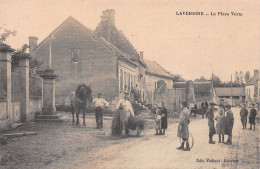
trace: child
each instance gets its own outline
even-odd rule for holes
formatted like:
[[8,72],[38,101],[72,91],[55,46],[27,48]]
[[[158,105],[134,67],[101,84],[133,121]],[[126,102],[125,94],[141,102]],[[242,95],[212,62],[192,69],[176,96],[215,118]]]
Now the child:
[[254,131],[255,129],[255,118],[257,114],[255,107],[255,104],[252,104],[252,107],[250,111],[249,120],[250,126],[249,130],[252,130],[252,124],[254,127]]
[[225,125],[225,118],[223,114],[224,114],[224,112],[223,108],[221,108],[218,110],[218,114],[215,119],[217,121],[216,126],[216,132],[219,136],[219,142],[217,143],[221,143],[221,135],[222,137],[222,142],[224,143]]
[[156,131],[155,135],[156,135],[160,134],[158,132],[159,130],[161,134],[161,122],[162,112],[159,107],[156,111],[155,119],[156,125]]
[[228,136],[228,139],[226,143],[225,141],[225,144],[230,145],[232,145],[232,132],[234,123],[234,119],[233,112],[231,110],[231,104],[230,106],[229,104],[225,106],[226,111],[225,124],[225,134],[229,135]]
[[162,133],[160,129],[160,134],[163,135],[165,135],[165,131],[167,128],[168,124],[167,120],[168,122],[167,117],[167,109],[165,108],[165,104],[162,100],[161,105],[162,106],[161,111],[162,115],[161,120],[161,128],[163,131]]

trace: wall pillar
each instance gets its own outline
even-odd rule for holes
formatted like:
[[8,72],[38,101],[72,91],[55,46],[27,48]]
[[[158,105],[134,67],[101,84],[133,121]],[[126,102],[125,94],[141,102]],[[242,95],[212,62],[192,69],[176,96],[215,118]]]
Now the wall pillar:
[[12,108],[11,102],[12,100],[12,93],[11,74],[11,52],[15,51],[7,45],[1,42],[0,43],[0,101],[6,102],[6,111],[4,111],[0,110],[0,128],[5,127],[7,127],[8,124],[6,124],[2,121],[6,120],[8,121],[11,119],[9,118]]
[[57,76],[54,74],[54,70],[49,68],[45,70],[41,76],[43,79],[43,85],[42,100],[43,102],[42,115],[56,115],[55,98],[55,80]]
[[21,86],[20,108],[21,116],[21,121],[23,122],[27,122],[29,119],[30,118],[26,116],[29,116],[30,112],[30,108],[29,89],[29,64],[30,54],[24,53],[16,53],[12,56],[15,57],[16,57],[18,61],[18,65],[16,66],[20,73],[21,82],[20,86]]

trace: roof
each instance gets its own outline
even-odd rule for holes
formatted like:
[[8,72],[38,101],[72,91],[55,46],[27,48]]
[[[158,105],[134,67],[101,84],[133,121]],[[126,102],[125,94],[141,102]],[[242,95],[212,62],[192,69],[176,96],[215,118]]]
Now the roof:
[[173,86],[173,88],[186,88],[186,82],[175,82]]
[[[231,87],[224,87],[220,88],[215,88],[216,95],[219,96],[231,96]],[[235,87],[233,88],[232,89],[232,95],[235,96],[245,96],[245,88],[243,87]]]
[[[139,54],[137,51],[130,42],[123,32],[124,31],[119,30],[115,25],[109,24],[110,35],[110,39],[109,42],[119,49],[122,52],[126,54],[132,59],[137,60],[141,60],[138,58],[140,58]],[[102,36],[103,30],[105,26],[100,23],[99,23],[94,32],[95,32],[100,36]]]
[[249,80],[246,84],[246,86],[250,85],[254,85],[259,79],[259,75],[257,74],[255,75],[249,79]]
[[43,44],[47,41],[48,41],[49,37],[54,34],[66,23],[72,20],[79,24],[81,26],[92,35],[93,38],[98,41],[104,46],[109,49],[113,52],[118,56],[120,57],[118,58],[126,61],[129,62],[134,65],[137,66],[127,55],[123,53],[112,44],[104,39],[105,38],[100,38],[97,34],[87,27],[71,16],[69,16],[65,21],[58,26],[55,30],[50,33],[50,35],[45,38],[37,47],[34,51],[34,52]]
[[166,78],[173,78],[173,74],[172,74],[159,65],[157,62],[148,60],[146,59],[144,59],[144,61],[147,67],[146,72],[146,73],[151,74],[157,76],[162,76]]

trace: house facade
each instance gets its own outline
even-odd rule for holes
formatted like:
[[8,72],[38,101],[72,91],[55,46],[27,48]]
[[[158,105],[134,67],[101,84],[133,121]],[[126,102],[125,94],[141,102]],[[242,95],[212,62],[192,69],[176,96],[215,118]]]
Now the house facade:
[[[75,90],[78,84],[82,83],[89,84],[93,92],[94,98],[98,92],[101,92],[106,100],[115,102],[119,99],[123,97],[124,93],[134,91],[139,94],[141,101],[147,101],[147,85],[146,80],[149,80],[146,75],[149,73],[149,69],[143,59],[143,52],[137,52],[122,31],[118,30],[115,25],[115,13],[113,9],[102,11],[101,20],[94,32],[72,17],[68,18],[59,26],[46,38],[41,43],[37,44],[37,37],[29,37],[30,51],[31,55],[44,63],[38,70],[43,70],[51,65],[57,75],[56,84],[56,101],[58,105],[68,101],[68,97],[69,93]],[[167,79],[170,87],[172,84],[170,78],[161,76],[162,79]],[[159,78],[155,80],[161,80]]]
[[257,102],[259,99],[259,84],[258,86],[259,80],[259,72],[258,70],[254,70],[254,74],[253,77],[250,78],[248,82],[247,82],[245,86],[246,102],[249,103]]
[[245,87],[218,87],[214,88],[214,98],[216,103],[219,103],[222,98],[223,100],[231,105],[235,106],[239,106],[243,103],[245,103]]

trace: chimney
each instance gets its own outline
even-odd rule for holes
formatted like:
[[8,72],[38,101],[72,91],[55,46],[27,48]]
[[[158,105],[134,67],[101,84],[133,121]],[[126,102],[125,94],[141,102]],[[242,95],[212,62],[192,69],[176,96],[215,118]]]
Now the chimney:
[[104,11],[102,11],[101,22],[102,23],[106,22],[106,24],[107,22],[109,27],[109,25],[113,25],[114,27],[115,23],[115,13],[114,9],[108,9]]
[[28,37],[29,39],[29,52],[30,54],[35,50],[37,46],[37,42],[38,38],[34,36],[30,36]]
[[256,68],[254,71],[254,76],[258,76],[259,74],[259,72]]
[[143,51],[140,51],[140,60],[143,61]]

